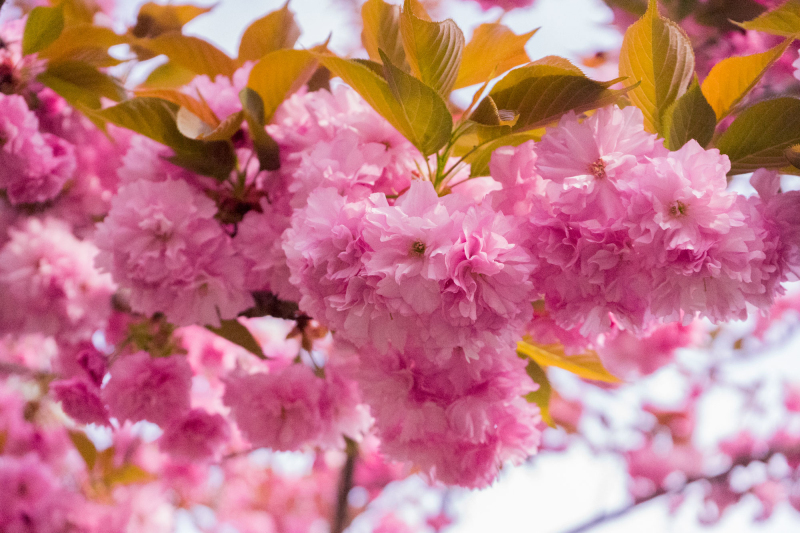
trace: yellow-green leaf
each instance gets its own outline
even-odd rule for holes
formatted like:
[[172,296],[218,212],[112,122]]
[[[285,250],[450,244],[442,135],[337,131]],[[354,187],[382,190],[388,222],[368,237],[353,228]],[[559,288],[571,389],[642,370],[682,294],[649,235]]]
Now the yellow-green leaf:
[[752,20],[736,24],[745,29],[759,31],[767,33],[786,37],[797,36],[800,32],[800,0],[789,0],[774,9],[763,14]]
[[173,89],[140,89],[134,91],[136,96],[160,98],[173,103],[181,107],[186,109],[213,129],[217,127],[220,123],[219,119],[205,101],[197,99],[183,92]]
[[190,82],[196,75],[194,72],[171,61],[169,61],[155,68],[148,76],[144,83],[138,87],[143,88],[156,89],[175,88],[182,87]]
[[522,356],[529,361],[526,368],[527,373],[532,380],[539,385],[538,389],[525,395],[525,398],[528,402],[537,404],[540,409],[542,420],[551,427],[555,429],[556,425],[550,414],[549,409],[550,400],[552,395],[552,387],[545,371],[536,361],[525,356]]
[[520,116],[513,129],[518,131],[542,127],[556,120],[567,111],[583,112],[615,102],[627,89],[616,91],[607,88],[618,81],[600,82],[590,79],[583,75],[579,69],[565,59],[551,56],[512,71],[496,84],[489,95],[494,101],[498,109],[513,111]]
[[282,49],[292,49],[300,36],[301,31],[295,20],[294,15],[288,8],[288,2],[280,9],[272,12],[254,22],[245,30],[240,43],[238,54],[239,63],[246,61],[254,61],[271,52]]
[[262,170],[276,170],[280,169],[279,147],[277,143],[265,130],[265,109],[263,101],[257,92],[249,87],[245,87],[240,93],[239,97],[243,107],[244,115],[256,153],[258,159]]
[[[200,140],[211,141],[230,140],[233,136],[241,127],[241,125],[244,120],[244,113],[242,110],[223,119],[218,126],[209,132],[205,133],[199,133],[196,138]],[[182,130],[180,131],[186,135],[186,133]]]
[[393,87],[369,67],[361,63],[332,56],[321,55],[320,60],[333,74],[340,77],[366,100],[371,106],[426,155],[433,153],[444,145],[449,138],[452,127],[452,118],[443,100],[435,91],[418,80],[394,67],[384,55],[384,67],[391,68]]
[[372,61],[380,61],[379,50],[383,50],[394,64],[405,71],[409,71],[410,67],[407,62],[400,32],[400,6],[391,5],[382,0],[367,0],[362,7],[361,11],[363,26],[361,37],[362,43]]
[[109,47],[124,43],[128,40],[125,36],[116,34],[112,29],[84,23],[66,27],[55,41],[39,52],[39,57],[48,60],[48,64],[52,65],[64,61],[80,61],[96,67],[104,67],[113,66],[121,62],[108,54]]
[[793,39],[789,39],[765,52],[747,56],[731,57],[722,60],[713,67],[702,84],[702,92],[708,102],[714,110],[718,121],[727,116],[730,112],[755,86],[765,73],[782,55],[791,43]]
[[[490,172],[489,166],[492,154],[496,149],[502,146],[517,146],[531,140],[539,141],[544,132],[543,129],[536,129],[503,136],[476,148],[465,160],[470,166],[470,177],[488,176]],[[478,144],[476,141],[470,149],[475,148]]]
[[71,441],[83,459],[89,471],[93,470],[98,454],[97,450],[93,442],[88,438],[84,432],[80,431],[69,431],[68,433]]
[[639,86],[630,91],[629,96],[632,102],[643,111],[645,130],[663,134],[662,117],[663,112],[686,91],[694,73],[694,55],[689,38],[677,24],[658,15],[657,0],[650,0],[648,9],[644,16],[628,28],[623,40],[619,63],[620,75],[628,78],[632,82],[641,82]]
[[317,60],[312,52],[304,50],[291,50],[285,49],[271,52],[260,59],[253,68],[249,77],[247,86],[257,92],[263,102],[265,122],[269,122],[277,109],[286,98],[305,84],[313,74],[318,64]]
[[49,87],[73,105],[81,105],[93,109],[99,109],[101,105],[101,96],[116,101],[122,101],[126,96],[125,91],[115,79],[101,72],[91,65],[80,62],[63,61],[51,66],[37,77],[40,82]]
[[525,50],[525,45],[538,30],[534,30],[528,33],[517,35],[504,25],[496,23],[482,24],[476,28],[469,43],[465,46],[457,79],[454,86],[455,89],[486,82],[490,77],[499,75],[517,66],[528,63],[530,59]]
[[759,168],[780,169],[786,166],[785,149],[800,142],[800,99],[784,97],[758,103],[744,110],[720,137],[716,144],[721,153],[728,155],[731,161],[731,175],[753,172]]
[[127,464],[119,468],[112,469],[103,476],[103,480],[106,486],[111,487],[118,485],[125,485],[141,483],[146,483],[157,480],[158,477],[133,464]]
[[385,78],[391,92],[399,106],[411,134],[411,142],[426,156],[434,153],[441,148],[449,141],[453,124],[452,117],[445,102],[437,92],[427,85],[393,65],[386,55],[382,54]]
[[137,45],[157,55],[163,54],[168,57],[170,61],[197,74],[204,74],[213,79],[216,75],[232,76],[237,67],[236,62],[212,44],[197,37],[185,36],[175,32],[170,32],[151,39],[141,39],[136,42]]
[[525,355],[544,367],[552,366],[564,369],[586,379],[614,383],[620,383],[619,379],[609,373],[603,366],[597,353],[593,351],[589,351],[576,355],[566,355],[562,345],[542,345],[521,341],[517,346],[518,353]]
[[41,6],[33,8],[29,15],[24,30],[22,41],[22,52],[26,55],[34,53],[44,49],[57,40],[64,28],[64,12],[62,6],[54,7],[46,7]]
[[455,22],[449,19],[441,22],[426,21],[412,14],[411,1],[407,0],[400,19],[401,35],[406,58],[415,76],[444,97],[449,95],[456,81],[461,63],[465,42],[463,34]]
[[716,125],[716,116],[713,109],[706,100],[695,78],[689,90],[668,108],[664,115],[664,127],[666,144],[667,148],[674,151],[680,148],[691,139],[695,139],[704,148],[712,139]]
[[179,5],[173,4],[165,5],[149,2],[141,6],[138,14],[136,25],[131,29],[131,33],[137,38],[156,37],[164,33],[181,31],[184,25],[198,16],[211,11],[213,7],[203,7],[192,5]]
[[219,329],[211,326],[206,326],[209,330],[231,342],[240,346],[262,359],[267,359],[260,345],[247,328],[236,319],[222,320]]

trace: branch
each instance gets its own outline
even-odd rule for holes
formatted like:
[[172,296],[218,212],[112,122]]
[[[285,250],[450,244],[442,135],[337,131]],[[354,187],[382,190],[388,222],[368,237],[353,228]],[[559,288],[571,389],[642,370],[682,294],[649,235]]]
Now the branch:
[[348,495],[353,486],[353,478],[356,460],[358,455],[358,446],[356,442],[346,437],[345,436],[347,458],[342,470],[337,493],[337,502],[332,526],[331,533],[342,533],[349,523],[348,518]]
[[619,509],[598,516],[563,532],[564,533],[584,533],[600,525],[624,516],[641,505],[668,494],[678,494],[685,490],[689,485],[701,481],[706,481],[713,484],[725,481],[734,469],[739,466],[746,466],[753,462],[767,462],[776,454],[793,455],[800,454],[800,447],[773,449],[757,457],[751,456],[740,457],[734,460],[730,467],[724,471],[713,476],[700,476],[689,478],[680,488],[673,490],[659,489],[647,497],[635,501]]

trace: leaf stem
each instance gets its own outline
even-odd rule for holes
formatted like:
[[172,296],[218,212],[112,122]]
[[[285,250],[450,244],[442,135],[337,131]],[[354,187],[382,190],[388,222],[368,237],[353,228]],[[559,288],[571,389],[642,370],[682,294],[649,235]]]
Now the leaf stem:
[[358,444],[351,439],[345,436],[347,459],[342,469],[337,492],[337,500],[331,529],[331,533],[342,533],[349,524],[348,515],[348,495],[353,486],[353,479],[355,466],[358,453]]

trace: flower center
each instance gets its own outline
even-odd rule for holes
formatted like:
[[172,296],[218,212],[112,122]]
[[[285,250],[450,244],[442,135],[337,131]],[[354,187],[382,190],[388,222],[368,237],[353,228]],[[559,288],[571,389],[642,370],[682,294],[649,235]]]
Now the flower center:
[[682,216],[686,215],[688,209],[686,205],[681,201],[677,201],[674,205],[670,207],[669,212],[671,216],[675,217]]
[[605,165],[604,161],[600,158],[589,165],[589,170],[592,175],[598,180],[606,178]]
[[426,248],[425,244],[420,241],[415,241],[411,247],[411,255],[414,256],[420,257],[424,255]]

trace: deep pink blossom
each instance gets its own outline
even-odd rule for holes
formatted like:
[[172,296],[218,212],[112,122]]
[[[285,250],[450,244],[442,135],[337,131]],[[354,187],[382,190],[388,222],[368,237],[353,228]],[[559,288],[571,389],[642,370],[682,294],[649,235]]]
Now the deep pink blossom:
[[50,384],[50,389],[55,399],[60,402],[65,413],[71,417],[77,422],[87,424],[109,425],[109,416],[108,411],[100,396],[100,390],[97,386],[79,378],[72,378],[68,380],[59,380]]
[[164,433],[159,440],[159,445],[162,450],[176,457],[190,460],[201,461],[211,458],[229,438],[229,431],[226,420],[219,414],[212,414],[200,409],[193,409],[182,417],[173,419],[171,423],[164,428]]

